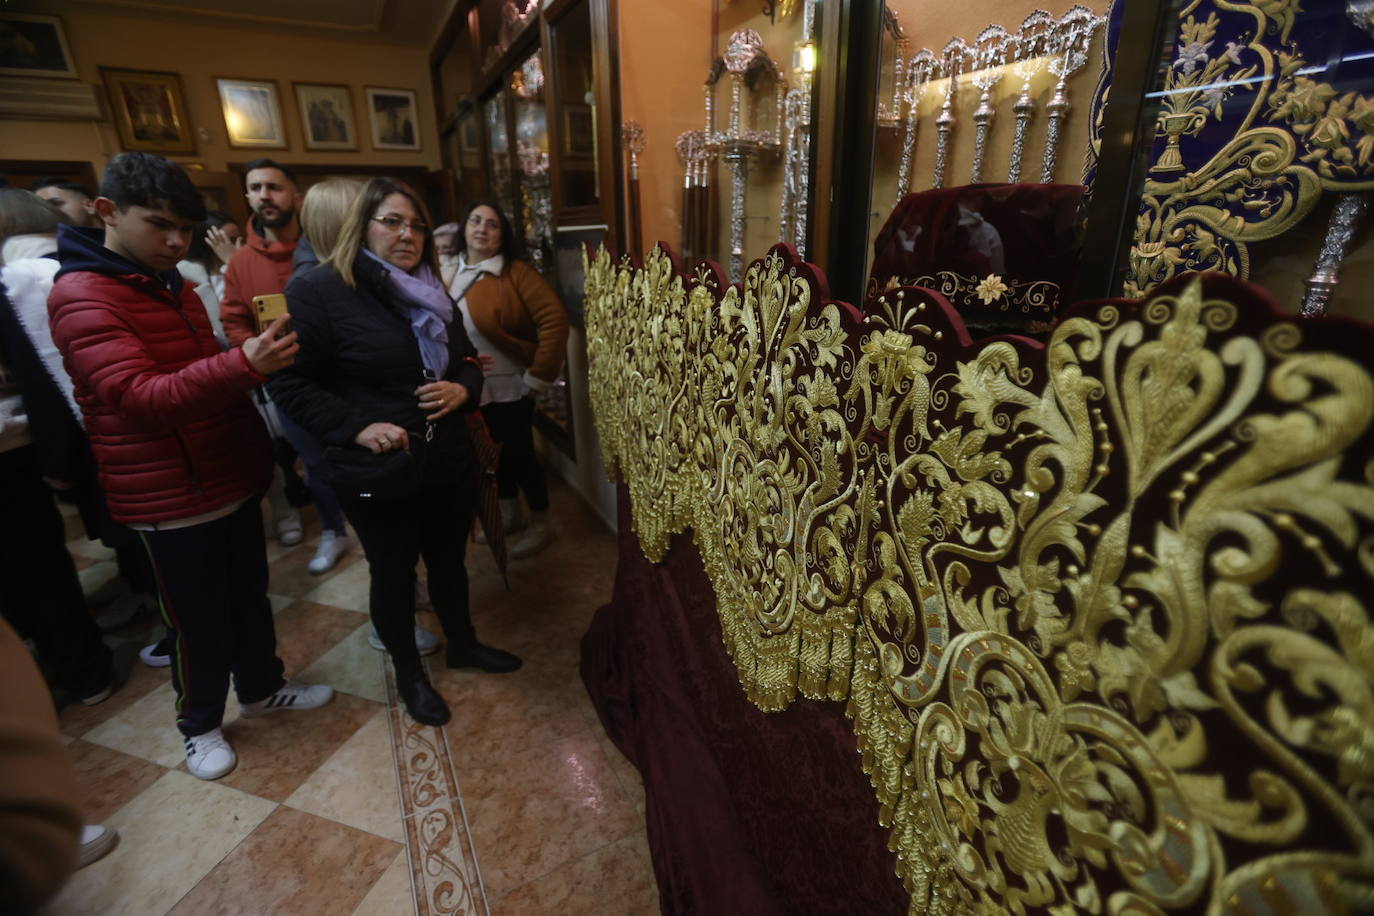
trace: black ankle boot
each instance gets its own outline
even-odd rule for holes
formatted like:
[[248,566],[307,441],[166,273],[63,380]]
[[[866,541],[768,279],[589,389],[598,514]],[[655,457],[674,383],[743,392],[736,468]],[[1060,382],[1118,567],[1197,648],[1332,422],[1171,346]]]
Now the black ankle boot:
[[476,668],[491,673],[509,673],[521,668],[522,661],[518,656],[502,650],[486,646],[475,641],[465,646],[460,646],[450,643],[446,651],[446,662],[449,669],[468,668]]
[[406,709],[412,719],[425,725],[440,726],[448,722],[450,718],[450,711],[444,700],[434,689],[423,671],[419,670],[407,675],[397,672],[397,688]]

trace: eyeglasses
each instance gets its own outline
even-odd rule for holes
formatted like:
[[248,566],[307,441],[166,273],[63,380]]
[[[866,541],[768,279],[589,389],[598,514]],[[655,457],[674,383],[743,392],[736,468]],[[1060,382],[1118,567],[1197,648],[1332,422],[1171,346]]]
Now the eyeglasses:
[[[480,215],[474,214],[468,220],[467,224],[475,229],[484,225],[484,220]],[[493,219],[487,219],[485,222],[485,228],[494,231],[499,231],[501,227],[500,221]]]
[[429,231],[429,227],[421,222],[408,222],[399,216],[389,215],[380,217],[373,217],[372,220],[381,224],[393,233],[400,233],[403,227],[408,226],[414,235],[424,235]]

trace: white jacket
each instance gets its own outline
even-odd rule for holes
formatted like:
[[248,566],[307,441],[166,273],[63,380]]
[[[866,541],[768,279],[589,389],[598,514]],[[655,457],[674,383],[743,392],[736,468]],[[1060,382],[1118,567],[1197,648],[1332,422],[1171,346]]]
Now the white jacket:
[[72,383],[51,335],[47,303],[60,263],[47,255],[56,253],[57,248],[55,235],[14,235],[6,240],[0,253],[5,264],[0,270],[0,280],[4,285],[20,322],[49,373],[66,399],[77,421],[82,422],[82,414],[74,399]]

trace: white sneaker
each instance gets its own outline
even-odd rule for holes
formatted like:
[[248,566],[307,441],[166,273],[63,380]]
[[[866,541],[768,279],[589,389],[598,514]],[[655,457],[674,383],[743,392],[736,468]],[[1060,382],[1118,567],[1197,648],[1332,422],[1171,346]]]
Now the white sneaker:
[[164,646],[165,639],[149,645],[139,651],[139,658],[145,665],[155,668],[169,667],[171,663],[171,655],[170,648]]
[[346,535],[341,535],[331,531],[325,531],[322,535],[314,556],[308,565],[308,572],[312,575],[320,575],[329,571],[336,565],[340,557],[351,546],[351,539]]
[[303,539],[303,526],[299,511],[292,507],[277,520],[277,528],[279,539],[284,545],[293,546],[300,543]]
[[526,516],[519,498],[499,500],[499,510],[504,531],[508,534],[517,533],[524,530],[529,520]]
[[531,556],[545,549],[553,540],[553,533],[548,523],[546,513],[532,513],[529,526],[509,544],[509,556],[514,559],[519,559]]
[[216,728],[197,736],[184,738],[187,768],[190,773],[200,779],[209,780],[218,779],[233,770],[237,762],[236,754],[225,738],[220,728]]
[[281,710],[306,710],[320,707],[328,703],[334,695],[334,689],[326,685],[309,685],[289,679],[279,690],[265,699],[241,705],[241,715],[245,718],[257,717]]
[[114,847],[118,839],[118,833],[114,828],[101,825],[92,825],[88,824],[83,826],[80,841],[78,861],[76,865],[77,869],[84,868],[108,854]]
[[[418,626],[415,629],[416,648],[420,656],[426,656],[434,653],[441,647],[437,636]],[[385,651],[385,647],[374,626],[370,632],[368,640],[370,646],[379,651]]]

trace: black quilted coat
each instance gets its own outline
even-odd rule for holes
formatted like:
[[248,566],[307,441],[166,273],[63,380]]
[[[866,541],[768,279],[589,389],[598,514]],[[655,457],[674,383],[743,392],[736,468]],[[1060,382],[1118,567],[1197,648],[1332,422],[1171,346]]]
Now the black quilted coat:
[[[406,428],[413,442],[425,439],[426,421],[414,389],[425,383],[422,359],[403,304],[395,300],[384,280],[388,267],[361,253],[353,266],[357,289],[350,289],[330,265],[317,266],[291,280],[286,289],[293,328],[298,332],[301,347],[293,367],[273,376],[267,385],[277,406],[327,446],[350,446],[360,431],[373,422],[390,422]],[[476,409],[480,401],[483,378],[473,347],[460,319],[448,325],[450,359],[445,379],[463,384],[470,393],[463,407],[437,421],[428,452],[432,459],[442,457],[444,466],[475,470],[475,457],[464,414]]]

